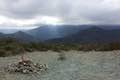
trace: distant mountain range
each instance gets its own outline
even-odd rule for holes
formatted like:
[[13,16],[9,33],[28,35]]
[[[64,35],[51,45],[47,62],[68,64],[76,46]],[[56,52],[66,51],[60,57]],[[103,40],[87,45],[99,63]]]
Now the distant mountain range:
[[62,38],[58,38],[50,40],[47,41],[49,42],[53,42],[58,43],[62,42],[63,43],[103,43],[116,42],[120,42],[120,29],[118,29],[108,30],[96,27],[92,27],[84,30],[82,30],[76,33]]
[[27,31],[27,33],[35,37],[41,41],[44,41],[50,39],[59,38],[71,35],[76,33],[80,31],[81,30],[83,30],[90,27],[91,26],[87,26],[73,25],[60,25],[56,26],[50,25],[46,25],[42,26],[38,28]]
[[[111,26],[109,27],[111,28],[107,28],[110,26],[108,24],[105,28],[105,25],[100,25],[102,26],[98,25],[61,25],[57,26],[47,25],[43,25],[45,26],[41,26],[35,29],[30,30],[26,31],[18,31],[14,33],[8,34],[0,33],[0,38],[6,38],[10,37],[11,38],[15,38],[20,41],[27,42],[40,42],[38,41],[53,43],[61,43],[59,42],[66,43],[94,43],[99,42],[97,43],[108,42],[120,42],[120,29],[118,28],[112,29],[115,27]],[[120,26],[117,25],[116,27],[120,27]]]

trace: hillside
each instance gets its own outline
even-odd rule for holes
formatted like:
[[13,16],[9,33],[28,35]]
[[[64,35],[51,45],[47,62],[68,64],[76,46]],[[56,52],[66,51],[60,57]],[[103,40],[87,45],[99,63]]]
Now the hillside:
[[20,31],[10,34],[7,34],[4,36],[17,39],[18,41],[27,42],[36,42],[37,41],[37,37],[36,39],[35,37],[28,34],[24,32]]
[[96,27],[90,27],[92,28],[87,28],[89,29],[82,30],[72,35],[67,36],[62,38],[52,39],[53,40],[48,40],[48,42],[54,42],[52,43],[57,42],[60,43],[58,42],[62,43],[60,42],[65,43],[104,43],[108,42],[106,43],[113,42],[120,42],[120,29],[118,29],[108,30]]
[[81,30],[83,30],[90,27],[91,26],[79,25],[55,25],[57,26],[53,25],[45,25],[38,27],[38,28],[27,31],[27,33],[37,38],[41,41],[47,40],[50,39],[59,38],[71,35],[76,33]]
[[24,43],[29,42],[37,42],[38,41],[37,38],[34,37],[24,32],[20,31],[17,32],[9,34],[6,34],[0,33],[0,39],[4,39],[3,40],[8,38],[12,38],[22,42],[26,42]]
[[6,34],[0,33],[0,38],[8,38],[6,37],[15,38],[19,40],[19,41],[26,42],[37,42],[54,43],[60,43],[58,42],[63,43],[104,43],[108,42],[106,43],[116,42],[120,42],[120,29],[118,28],[114,28],[113,30],[113,25],[112,27],[111,25],[109,30],[107,27],[110,27],[108,26],[104,27],[106,26],[96,25],[55,25],[57,26],[49,25],[45,25],[41,26],[37,28],[31,30],[23,31],[18,31],[14,33]]

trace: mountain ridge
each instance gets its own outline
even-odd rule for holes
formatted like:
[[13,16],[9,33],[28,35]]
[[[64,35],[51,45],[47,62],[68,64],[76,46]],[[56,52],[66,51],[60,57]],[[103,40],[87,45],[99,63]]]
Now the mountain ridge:
[[114,42],[120,42],[120,29],[118,30],[107,30],[100,28],[90,27],[92,28],[89,28],[85,30],[79,31],[78,33],[68,36],[62,38],[52,39],[45,42],[57,42],[60,43],[58,42],[67,43],[99,43]]
[[71,25],[61,25],[57,26],[49,25],[44,25],[42,26],[31,30],[25,31],[19,31],[14,33],[8,34],[0,33],[0,38],[4,38],[8,37],[15,38],[21,41],[26,42],[59,42],[57,43],[61,42],[65,42],[66,44],[66,42],[81,43],[90,43],[94,42],[92,43],[99,42],[107,42],[120,41],[120,29],[105,29],[105,28],[94,25],[93,26],[91,25],[73,25],[75,26]]

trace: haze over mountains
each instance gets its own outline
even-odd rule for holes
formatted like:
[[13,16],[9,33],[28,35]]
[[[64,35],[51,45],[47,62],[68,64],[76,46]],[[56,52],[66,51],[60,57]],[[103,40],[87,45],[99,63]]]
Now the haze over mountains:
[[60,25],[56,26],[52,25],[45,25],[43,26],[42,26],[38,28],[28,31],[27,33],[39,39],[39,40],[43,40],[42,41],[50,39],[63,37],[71,35],[76,33],[81,30],[83,30],[91,26],[86,26],[72,25]]
[[60,43],[58,42],[67,43],[90,43],[101,42],[99,43],[104,42],[120,42],[120,31],[119,27],[120,27],[119,25],[114,26],[112,25],[55,25],[57,26],[49,25],[45,25],[41,26],[37,28],[25,31],[16,31],[18,32],[8,34],[0,33],[0,38],[8,38],[6,37],[14,38],[21,41],[26,42],[47,42],[54,43],[52,42]]

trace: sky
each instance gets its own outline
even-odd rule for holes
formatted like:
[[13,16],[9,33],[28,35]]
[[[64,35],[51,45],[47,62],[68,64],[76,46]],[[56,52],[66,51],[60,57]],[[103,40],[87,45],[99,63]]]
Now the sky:
[[37,26],[44,24],[58,25],[65,24],[120,24],[120,0],[0,0],[0,29],[31,29],[36,27]]

